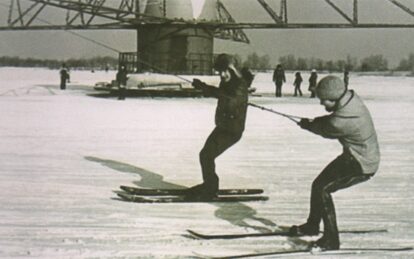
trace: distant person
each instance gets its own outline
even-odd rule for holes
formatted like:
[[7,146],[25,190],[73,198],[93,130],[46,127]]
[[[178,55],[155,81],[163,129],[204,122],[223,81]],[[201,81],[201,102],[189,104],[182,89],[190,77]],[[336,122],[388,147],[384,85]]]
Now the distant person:
[[314,69],[312,69],[311,74],[308,81],[309,81],[309,87],[308,89],[311,93],[311,98],[315,98],[316,97],[315,88],[316,90],[317,80],[318,76],[316,70]]
[[275,69],[273,75],[273,82],[275,83],[276,89],[275,96],[277,97],[281,97],[282,95],[282,86],[284,82],[286,82],[285,72],[284,71],[281,64],[278,64]]
[[61,90],[65,90],[66,88],[66,83],[69,82],[69,78],[70,79],[68,70],[65,64],[62,64],[62,66],[59,73],[60,73],[60,88]]
[[310,201],[310,212],[306,223],[291,227],[290,233],[294,235],[318,235],[321,219],[323,222],[323,236],[312,245],[322,250],[336,250],[340,248],[340,243],[334,205],[331,194],[337,191],[368,180],[375,174],[379,166],[380,154],[376,131],[370,113],[359,96],[352,90],[346,90],[343,80],[335,76],[326,76],[317,84],[316,93],[321,103],[330,114],[312,119],[303,119],[298,123],[300,127],[328,139],[337,139],[343,147],[343,153],[325,167],[312,184]]
[[300,72],[296,72],[295,74],[295,78],[294,83],[293,82],[295,88],[294,91],[294,96],[297,96],[299,92],[300,97],[301,95],[302,97],[302,92],[300,86],[301,88],[301,84],[303,80]]
[[349,80],[349,71],[347,70],[344,71],[344,76],[343,78],[345,87],[348,88]]
[[253,75],[247,70],[239,71],[235,66],[235,61],[232,56],[225,54],[220,54],[216,59],[214,65],[214,69],[219,72],[220,78],[220,83],[218,87],[208,85],[198,79],[194,79],[192,84],[195,88],[200,89],[207,94],[218,98],[215,116],[215,122],[216,126],[207,139],[199,155],[203,179],[203,183],[189,188],[186,195],[191,199],[208,201],[217,196],[219,188],[219,178],[216,172],[215,159],[240,140],[244,131],[248,104],[248,90],[250,85],[253,80]]
[[126,87],[128,78],[127,75],[127,71],[125,65],[121,65],[118,70],[117,74],[116,75],[116,79],[118,86],[119,91],[119,95],[118,100],[124,100],[126,95]]

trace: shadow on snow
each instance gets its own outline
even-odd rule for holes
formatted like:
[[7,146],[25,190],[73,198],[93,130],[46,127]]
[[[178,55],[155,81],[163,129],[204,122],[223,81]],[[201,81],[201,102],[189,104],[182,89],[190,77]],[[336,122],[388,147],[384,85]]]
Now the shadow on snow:
[[[226,204],[220,203],[210,203],[218,208],[217,209],[214,214],[216,217],[227,221],[234,225],[245,228],[249,228],[264,233],[271,232],[273,228],[277,226],[275,223],[268,219],[257,216],[257,211],[250,207],[240,202]],[[139,175],[141,179],[133,182],[136,186],[144,188],[173,189],[182,189],[187,187],[164,181],[162,175],[158,174],[136,166],[113,160],[107,159],[103,159],[91,156],[86,156],[85,159],[92,162],[95,162],[119,172]],[[252,221],[260,223],[260,226],[249,224],[248,221]]]

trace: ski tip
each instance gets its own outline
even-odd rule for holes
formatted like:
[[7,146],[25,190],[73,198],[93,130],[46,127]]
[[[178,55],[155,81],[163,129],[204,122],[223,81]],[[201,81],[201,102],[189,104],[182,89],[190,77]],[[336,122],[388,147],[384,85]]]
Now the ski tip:
[[130,195],[129,195],[125,193],[119,192],[115,193],[119,196],[118,197],[122,198],[122,199],[127,201],[131,201],[131,199]]
[[186,231],[189,235],[186,236],[189,237],[193,239],[200,239],[200,237],[193,231],[189,229],[186,230]]
[[190,229],[185,230],[194,238],[201,239],[203,239],[202,235],[201,235],[198,233]]
[[194,256],[190,258],[203,259],[215,259],[215,257],[209,256],[195,252],[196,251],[192,251],[192,253]]
[[127,196],[123,193],[119,192],[115,192],[117,195],[118,196],[122,198],[126,197]]
[[121,185],[120,188],[121,190],[128,191],[132,188],[128,186]]

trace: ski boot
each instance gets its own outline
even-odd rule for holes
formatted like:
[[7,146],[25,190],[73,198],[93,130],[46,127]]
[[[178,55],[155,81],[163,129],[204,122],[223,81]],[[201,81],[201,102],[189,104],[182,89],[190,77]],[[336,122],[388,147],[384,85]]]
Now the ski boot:
[[213,199],[217,197],[218,190],[218,186],[212,185],[208,185],[204,183],[198,185],[196,185],[187,189],[185,194],[186,198],[190,199],[191,200],[204,201],[208,201]]
[[319,226],[313,225],[309,223],[304,223],[304,224],[297,226],[298,225],[293,225],[289,230],[289,234],[293,236],[314,236],[319,234]]
[[338,250],[340,249],[340,246],[339,237],[332,237],[324,235],[319,239],[316,241],[312,243],[312,247],[311,250],[315,252],[316,251]]

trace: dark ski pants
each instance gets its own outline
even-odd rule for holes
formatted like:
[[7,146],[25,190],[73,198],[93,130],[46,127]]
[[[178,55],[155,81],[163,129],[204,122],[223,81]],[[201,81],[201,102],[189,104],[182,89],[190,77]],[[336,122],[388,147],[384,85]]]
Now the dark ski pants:
[[276,87],[276,91],[275,96],[277,97],[281,97],[282,95],[282,87],[283,83],[275,83]]
[[316,92],[315,91],[311,91],[310,90],[311,94],[310,98],[315,98],[316,96]]
[[215,171],[215,159],[226,150],[240,140],[243,132],[233,132],[217,127],[212,131],[212,132],[207,139],[205,144],[200,153],[200,163],[201,165],[204,184],[209,188],[215,189],[217,190],[219,182],[218,176]]
[[299,86],[297,85],[296,84],[294,91],[294,96],[298,96],[297,95],[299,92],[300,96],[302,96],[302,92],[300,88],[300,84]]
[[313,182],[311,192],[310,213],[308,219],[308,224],[315,226],[318,226],[323,219],[324,227],[324,234],[327,238],[339,240],[338,230],[336,221],[336,217],[334,205],[331,194],[338,190],[346,188],[365,181],[371,178],[374,174],[363,174],[360,164],[353,157],[349,156],[341,155],[331,162],[320,174]]
[[118,100],[124,100],[126,95],[126,85],[120,85],[119,89],[119,93]]
[[65,90],[66,88],[66,78],[62,78],[60,82],[60,88],[61,90]]

